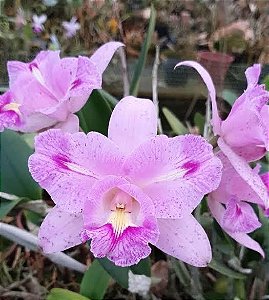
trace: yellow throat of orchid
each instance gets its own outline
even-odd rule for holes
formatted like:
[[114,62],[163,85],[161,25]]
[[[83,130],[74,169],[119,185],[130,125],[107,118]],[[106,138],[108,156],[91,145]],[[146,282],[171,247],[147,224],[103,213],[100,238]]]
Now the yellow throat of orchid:
[[2,108],[6,111],[10,111],[11,110],[15,112],[20,115],[20,112],[19,107],[22,105],[14,102],[12,102],[7,104]]
[[117,204],[116,205],[116,209],[113,211],[112,212],[109,219],[109,223],[111,223],[113,227],[115,235],[118,237],[122,234],[125,229],[132,224],[130,216],[130,212],[126,211],[125,206],[124,204],[119,203]]

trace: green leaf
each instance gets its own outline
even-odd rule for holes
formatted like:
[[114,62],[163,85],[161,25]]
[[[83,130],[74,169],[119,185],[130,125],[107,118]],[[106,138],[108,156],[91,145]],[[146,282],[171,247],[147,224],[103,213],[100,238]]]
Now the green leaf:
[[151,7],[151,11],[148,30],[147,31],[146,37],[144,42],[138,59],[130,86],[130,95],[137,96],[142,72],[144,68],[148,52],[149,49],[151,44],[152,38],[152,36],[154,32],[156,20],[156,11],[152,3]]
[[106,91],[102,89],[101,89],[97,91],[100,93],[99,94],[105,99],[112,109],[116,106],[119,101],[113,96]]
[[65,289],[59,288],[53,288],[50,292],[48,296],[47,295],[47,300],[89,300],[89,298],[87,298],[79,294]]
[[266,75],[264,79],[263,80],[263,84],[265,84],[265,88],[268,92],[269,88],[269,75]]
[[140,275],[144,275],[148,277],[151,277],[151,265],[149,257],[146,258],[141,260],[140,259],[139,263],[130,267],[131,271],[135,274]]
[[98,259],[99,262],[103,267],[111,276],[112,278],[124,288],[128,289],[128,274],[130,270],[135,274],[148,276],[149,278],[151,275],[150,265],[150,261],[149,257],[145,259],[142,259],[138,264],[128,267],[121,267],[117,266],[111,261],[106,258]]
[[0,198],[0,219],[3,219],[18,203],[24,198],[18,198],[20,197],[15,198],[12,200],[8,200],[1,197]]
[[246,276],[240,273],[236,272],[232,270],[228,267],[222,263],[217,261],[214,259],[212,259],[210,263],[207,265],[211,268],[226,276],[237,279],[245,279],[246,277]]
[[94,260],[94,261],[87,271],[85,273],[82,280],[80,287],[80,294],[84,296],[88,297],[92,299],[103,299],[105,293],[108,286],[110,276],[109,275],[100,264],[98,260]]
[[91,131],[96,131],[101,133],[107,136],[108,126],[112,110],[110,106],[107,101],[107,94],[99,90],[94,90],[91,95],[84,107],[78,112],[78,114],[80,121],[80,126],[86,134]]
[[28,169],[28,157],[32,154],[33,150],[29,147],[19,134],[12,131],[6,130],[0,135],[1,143],[1,150],[0,148],[1,156],[0,163],[1,167],[0,174],[0,186],[1,192],[3,192],[16,195],[20,197],[26,197],[32,199],[41,199],[41,190],[36,182],[32,178]]
[[228,89],[224,89],[221,94],[222,98],[228,103],[232,106],[237,98],[238,98],[238,95],[234,92]]
[[203,115],[198,112],[196,112],[194,116],[194,121],[195,127],[196,125],[199,129],[199,133],[202,134],[203,134],[204,130],[205,118]]
[[130,269],[129,267],[119,267],[114,264],[114,263],[106,258],[105,258],[98,259],[99,262],[102,266],[111,276],[116,282],[120,284],[123,288],[128,289],[128,273]]
[[176,117],[174,113],[171,112],[168,108],[164,107],[163,107],[162,111],[166,118],[173,131],[176,135],[180,135],[185,134],[188,132],[187,128],[183,125],[181,121]]

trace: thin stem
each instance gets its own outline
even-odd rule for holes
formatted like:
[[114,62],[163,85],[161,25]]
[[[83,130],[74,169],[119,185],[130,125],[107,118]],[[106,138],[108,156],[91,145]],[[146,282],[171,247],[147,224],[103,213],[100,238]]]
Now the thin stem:
[[157,113],[158,121],[158,125],[157,123],[158,129],[158,131],[161,135],[163,132],[160,118],[159,117],[159,109],[158,90],[158,69],[160,62],[159,57],[160,53],[160,49],[159,45],[156,45],[156,52],[155,57],[152,74],[152,98],[153,102],[155,105]]
[[130,84],[129,86],[128,71],[127,67],[126,56],[125,51],[123,47],[120,47],[118,52],[120,57],[122,68],[123,86],[123,93],[124,97],[128,96],[129,94]]

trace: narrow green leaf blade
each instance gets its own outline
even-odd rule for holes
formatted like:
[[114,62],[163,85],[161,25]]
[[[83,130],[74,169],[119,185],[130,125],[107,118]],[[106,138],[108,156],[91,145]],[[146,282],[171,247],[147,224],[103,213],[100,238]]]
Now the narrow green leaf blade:
[[108,126],[112,110],[110,106],[107,101],[107,96],[104,92],[100,92],[100,90],[94,90],[91,95],[87,102],[84,106],[78,113],[80,121],[80,126],[86,134],[87,132],[94,131],[99,132],[107,136]]
[[144,259],[143,259],[137,264],[130,267],[131,271],[135,274],[140,275],[144,275],[148,277],[151,277],[151,267],[150,258],[148,257]]
[[20,197],[26,197],[32,199],[41,199],[41,190],[37,183],[33,180],[28,169],[28,157],[32,154],[33,150],[29,146],[18,133],[9,130],[5,130],[0,136],[1,141],[0,146],[1,157],[0,158],[0,167],[1,165],[0,174],[0,188],[1,192],[3,192],[16,195]]
[[103,299],[105,293],[108,286],[110,276],[100,264],[98,260],[94,260],[94,261],[87,271],[85,273],[82,280],[80,287],[80,294],[84,296],[88,297],[92,299]]
[[14,200],[8,200],[1,198],[0,199],[0,220],[4,218],[21,200],[21,198]]
[[47,300],[84,300],[89,300],[89,298],[87,298],[77,293],[67,290],[60,288],[53,288],[50,292],[48,296],[47,295]]
[[166,118],[173,131],[176,135],[182,135],[187,133],[188,131],[187,129],[182,123],[175,115],[175,114],[171,112],[168,108],[164,107],[163,107],[162,111]]
[[117,266],[112,262],[106,258],[102,258],[97,260],[99,261],[99,262],[103,267],[111,276],[112,278],[124,288],[128,289],[128,273],[130,269],[129,267],[119,267]]
[[151,8],[151,13],[149,23],[149,25],[145,40],[142,47],[141,52],[138,59],[130,86],[130,94],[134,96],[137,96],[142,72],[144,68],[148,52],[149,49],[151,44],[152,36],[154,32],[156,20],[156,11],[152,3]]
[[240,273],[236,272],[232,270],[222,263],[217,261],[218,260],[212,259],[210,263],[207,265],[211,268],[226,276],[237,279],[245,279],[246,277],[246,276]]

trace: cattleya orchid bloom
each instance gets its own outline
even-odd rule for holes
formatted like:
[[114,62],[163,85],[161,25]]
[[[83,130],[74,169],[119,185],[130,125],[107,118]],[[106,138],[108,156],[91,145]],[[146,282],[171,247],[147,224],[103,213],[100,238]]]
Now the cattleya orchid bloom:
[[42,25],[46,22],[47,18],[47,15],[43,14],[39,16],[38,17],[35,13],[35,16],[34,14],[32,18],[33,20],[32,25],[34,32],[38,33],[42,33],[40,32],[44,31],[44,25]]
[[38,135],[35,141],[35,153],[29,158],[29,168],[33,177],[51,196],[56,205],[43,221],[39,233],[40,245],[45,253],[61,251],[91,239],[91,250],[95,257],[107,257],[117,265],[124,266],[135,264],[150,254],[151,250],[149,243],[177,258],[195,266],[206,266],[211,259],[211,248],[206,233],[191,213],[205,195],[218,187],[220,181],[222,164],[218,158],[214,156],[211,145],[201,136],[188,135],[169,138],[164,135],[157,136],[157,111],[152,101],[129,96],[122,99],[116,106],[111,116],[108,132],[108,138],[96,132],[70,134],[54,128]]
[[[266,212],[269,207],[269,199],[266,186],[256,171],[249,166],[248,161],[254,160],[262,157],[268,147],[268,118],[264,117],[269,113],[267,102],[269,93],[265,90],[263,85],[258,85],[258,80],[260,73],[260,65],[255,65],[247,69],[246,74],[248,85],[247,89],[235,102],[229,115],[226,120],[222,121],[219,117],[216,100],[216,94],[213,82],[208,72],[198,63],[191,61],[184,61],[175,66],[187,65],[196,69],[206,84],[212,104],[212,122],[214,134],[218,136],[217,142],[222,154],[219,155],[223,162],[225,168],[220,186],[218,190],[209,195],[208,204],[213,216],[226,232],[237,241],[247,247],[257,251],[263,255],[263,251],[257,242],[251,239],[247,234],[260,226],[259,222],[252,209],[245,201],[259,204]],[[226,204],[224,208],[221,203]],[[230,184],[233,188],[229,188]]]
[[72,18],[69,23],[68,21],[67,23],[67,21],[62,22],[62,25],[65,30],[65,34],[66,38],[70,38],[76,35],[77,30],[81,29],[80,28],[80,24],[77,22],[77,18],[76,17],[72,17]]
[[[221,159],[223,166],[223,170],[221,182],[217,189],[209,194],[208,199],[208,204],[213,216],[227,234],[244,246],[260,253],[264,258],[264,253],[259,244],[246,234],[258,229],[261,225],[251,205],[246,202],[249,202],[263,206],[263,202],[253,189],[242,178],[237,172],[223,152],[219,151],[216,156]],[[255,173],[257,172],[254,168],[251,172]]]
[[[24,63],[17,61],[9,61],[7,65],[8,69],[10,89],[8,93],[8,102],[5,106],[0,104],[1,109],[0,114],[0,123],[6,127],[10,124],[12,125],[11,129],[23,132],[33,132],[43,130],[50,127],[59,127],[67,131],[74,132],[79,131],[79,122],[78,117],[74,114],[82,108],[93,90],[101,88],[102,80],[102,75],[112,57],[117,49],[124,44],[117,42],[109,42],[101,47],[89,58],[82,56],[75,58],[71,57],[67,58],[60,58],[60,51],[41,51],[33,61],[29,63]],[[13,120],[8,121],[7,111]],[[14,112],[17,115],[15,124],[14,121]],[[6,114],[1,114],[2,110]],[[3,103],[7,100],[2,100]]]
[[207,71],[202,66],[195,62],[190,61],[186,61],[178,64],[177,66],[186,65],[193,67],[197,70],[207,85],[212,103],[212,122],[214,134],[220,136],[226,145],[227,144],[237,154],[242,157],[248,162],[257,160],[263,157],[269,149],[269,128],[268,124],[269,116],[269,107],[267,104],[269,100],[269,92],[265,90],[265,86],[258,84],[259,77],[261,72],[261,64],[255,64],[251,67],[247,68],[246,73],[245,71],[248,86],[244,93],[235,101],[227,118],[223,120],[219,117],[216,100],[216,92],[211,78]]

